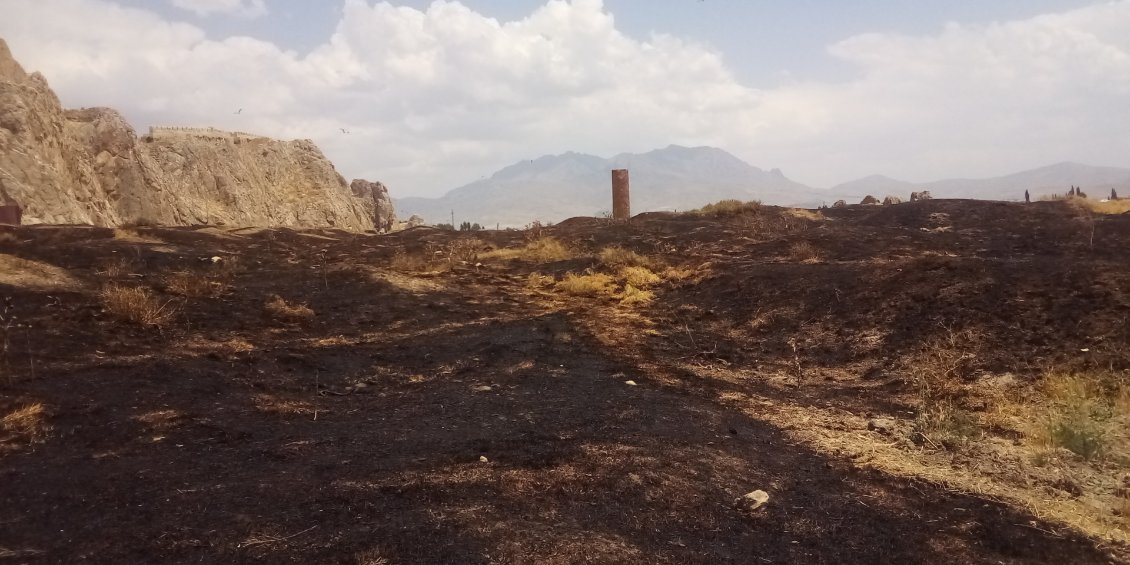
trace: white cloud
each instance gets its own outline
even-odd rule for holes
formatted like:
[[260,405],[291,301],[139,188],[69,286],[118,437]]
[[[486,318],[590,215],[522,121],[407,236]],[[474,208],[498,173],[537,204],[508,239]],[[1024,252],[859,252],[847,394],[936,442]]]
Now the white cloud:
[[209,16],[214,14],[233,15],[248,17],[256,17],[265,15],[268,11],[264,0],[171,0],[171,4],[179,8],[192,12],[201,17]]
[[117,106],[140,128],[155,123],[212,125],[290,138],[314,138],[347,176],[362,176],[387,182],[396,194],[433,193],[457,186],[519,159],[572,149],[606,155],[680,143],[721,145],[760,167],[780,167],[796,179],[821,185],[878,172],[916,180],[1001,173],[1063,160],[1125,165],[1130,151],[1130,113],[1123,110],[1130,93],[1129,1],[1111,2],[1069,12],[986,26],[951,25],[931,36],[872,34],[851,38],[830,47],[830,54],[855,66],[859,75],[850,81],[801,83],[760,90],[740,84],[713,49],[664,34],[639,40],[622,34],[599,0],[551,0],[523,20],[499,23],[456,2],[436,1],[425,11],[360,0],[345,0],[337,30],[306,57],[269,43],[239,36],[215,42],[197,27],[165,21],[151,12],[119,8],[106,0],[8,0],[0,31],[26,67],[43,70],[66,104]]

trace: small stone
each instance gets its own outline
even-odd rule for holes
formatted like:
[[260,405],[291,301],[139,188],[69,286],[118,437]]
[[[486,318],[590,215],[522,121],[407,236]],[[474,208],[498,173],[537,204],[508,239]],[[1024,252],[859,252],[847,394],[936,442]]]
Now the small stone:
[[478,386],[473,389],[477,392],[490,392],[494,389],[490,386],[484,385],[480,386]]
[[768,503],[769,499],[769,494],[762,490],[755,490],[739,498],[735,501],[735,505],[741,508],[751,511],[758,510]]
[[629,381],[625,381],[625,384],[629,386],[638,386],[638,385],[635,381],[631,380],[627,380]]
[[895,427],[895,420],[888,418],[873,418],[868,421],[868,430],[875,431],[885,435],[890,435]]
[[479,461],[482,463],[489,463],[489,459],[484,455],[479,457]]
[[213,264],[219,263],[223,261],[223,258],[219,256],[214,256],[210,259]]

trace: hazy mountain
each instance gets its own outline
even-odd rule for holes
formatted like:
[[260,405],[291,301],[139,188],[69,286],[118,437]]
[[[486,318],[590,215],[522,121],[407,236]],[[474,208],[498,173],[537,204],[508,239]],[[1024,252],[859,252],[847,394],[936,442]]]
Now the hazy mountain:
[[405,198],[394,201],[398,214],[403,217],[418,214],[430,223],[449,222],[453,210],[456,222],[471,221],[492,227],[496,224],[519,226],[534,220],[557,221],[574,216],[592,216],[611,209],[611,169],[627,168],[631,171],[631,201],[633,214],[646,211],[691,209],[723,199],[760,200],[767,203],[819,205],[827,199],[823,192],[789,180],[778,170],[766,171],[750,165],[721,149],[706,147],[691,148],[674,146],[641,154],[622,154],[609,159],[572,152],[520,162],[499,171],[492,176],[455,189],[440,198]]
[[880,198],[892,194],[907,199],[911,191],[929,190],[935,198],[965,198],[1018,201],[1023,199],[1026,189],[1034,200],[1045,194],[1065,194],[1071,185],[1078,186],[1086,193],[1095,198],[1105,198],[1113,187],[1123,196],[1130,196],[1130,168],[1102,167],[1067,162],[990,179],[952,179],[923,183],[911,183],[877,175],[838,185],[827,192],[854,203],[869,193]]

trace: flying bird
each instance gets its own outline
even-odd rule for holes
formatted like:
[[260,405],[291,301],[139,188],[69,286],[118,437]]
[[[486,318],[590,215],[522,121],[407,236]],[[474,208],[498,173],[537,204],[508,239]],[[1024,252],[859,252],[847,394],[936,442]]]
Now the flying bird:
[[243,108],[241,108],[234,113],[235,114],[241,114],[243,110]]
[[349,134],[350,132],[344,128],[340,128],[341,132],[344,134]]

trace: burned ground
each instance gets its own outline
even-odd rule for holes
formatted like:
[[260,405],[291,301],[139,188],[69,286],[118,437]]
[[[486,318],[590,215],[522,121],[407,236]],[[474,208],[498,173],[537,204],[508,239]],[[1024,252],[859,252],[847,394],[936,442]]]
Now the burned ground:
[[[1126,561],[1127,532],[1117,500],[1126,470],[1116,450],[1105,460],[1029,464],[1023,429],[986,426],[977,440],[950,448],[912,440],[906,431],[920,414],[914,381],[932,355],[959,352],[962,410],[991,412],[991,402],[975,392],[1007,378],[1013,392],[1031,389],[1050,365],[1125,371],[1130,355],[1130,217],[1088,215],[1061,202],[1022,205],[935,200],[884,207],[850,207],[817,214],[768,208],[727,216],[648,214],[625,223],[580,218],[535,231],[459,233],[419,228],[380,237],[325,231],[152,228],[21,227],[0,232],[0,338],[0,417],[16,414],[0,432],[0,558],[15,562],[576,563],[1101,563]],[[691,274],[657,285],[652,303],[626,307],[611,297],[578,297],[529,284],[531,272],[552,278],[599,269],[596,254],[609,245],[625,247]],[[143,288],[169,317],[148,326],[107,307],[100,298],[110,286]],[[537,235],[553,237],[576,249],[575,257],[551,262],[488,258],[491,250],[519,247]],[[769,504],[751,513],[733,502],[753,489],[769,492]],[[894,431],[868,426],[877,419],[890,419]]]

